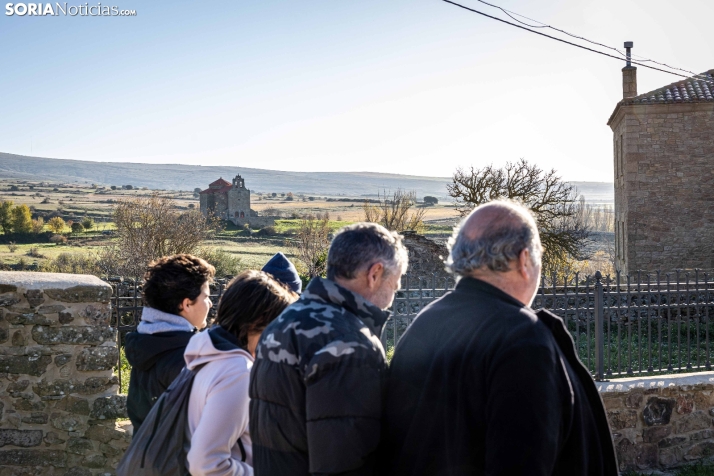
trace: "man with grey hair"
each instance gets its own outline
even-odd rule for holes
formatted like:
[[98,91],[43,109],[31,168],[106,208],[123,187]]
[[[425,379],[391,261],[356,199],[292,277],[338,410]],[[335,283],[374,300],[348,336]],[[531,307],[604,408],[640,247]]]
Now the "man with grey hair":
[[376,450],[379,442],[384,373],[386,369],[385,353],[379,338],[387,313],[407,266],[407,252],[399,235],[373,223],[359,223],[341,229],[334,237],[327,256],[327,279],[313,278],[300,298],[265,329],[258,344],[250,384],[250,429],[255,475],[260,476],[313,475],[371,475],[375,473]]
[[381,474],[393,476],[478,475],[617,475],[617,464],[608,423],[602,402],[590,374],[578,359],[572,340],[561,319],[546,311],[534,312],[529,306],[537,291],[541,269],[541,246],[536,224],[528,209],[514,202],[496,201],[478,207],[455,229],[446,266],[458,279],[455,289],[426,307],[417,317],[397,346],[391,363],[386,387],[381,450]]

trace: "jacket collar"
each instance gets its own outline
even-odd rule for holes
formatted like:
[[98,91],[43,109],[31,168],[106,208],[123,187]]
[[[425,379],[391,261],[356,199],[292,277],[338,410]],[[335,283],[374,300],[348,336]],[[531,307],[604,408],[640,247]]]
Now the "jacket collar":
[[485,293],[516,306],[521,307],[528,307],[510,295],[496,287],[484,281],[470,277],[463,277],[458,282],[455,289],[458,291],[473,292],[480,292]]
[[348,290],[331,280],[318,277],[312,279],[300,298],[302,300],[318,300],[333,304],[342,307],[359,318],[370,330],[374,335],[380,335],[382,327],[389,316],[389,312],[380,309],[360,295]]
[[151,334],[182,331],[189,332],[195,332],[197,329],[184,318],[175,314],[171,314],[146,306],[142,308],[141,320],[137,328],[137,332],[141,334]]

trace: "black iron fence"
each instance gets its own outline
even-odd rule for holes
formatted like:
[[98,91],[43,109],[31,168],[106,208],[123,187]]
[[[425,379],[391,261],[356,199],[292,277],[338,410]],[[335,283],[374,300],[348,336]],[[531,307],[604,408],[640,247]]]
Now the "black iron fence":
[[[696,271],[665,273],[603,276],[598,272],[591,276],[576,275],[544,278],[532,307],[549,309],[563,319],[574,340],[579,356],[597,380],[629,376],[711,370],[711,353],[710,336],[714,330],[714,281],[711,274]],[[436,276],[418,277],[406,275],[402,281],[402,286],[395,298],[391,316],[381,338],[386,349],[395,346],[418,313],[427,305],[453,288],[455,280]],[[108,280],[114,290],[112,301],[113,324],[118,327],[118,339],[121,346],[126,333],[135,329],[139,322],[142,307],[141,284],[131,279],[115,278]],[[211,286],[213,304],[218,303],[226,282],[218,281]]]
[[[533,309],[546,308],[563,319],[574,340],[579,356],[597,380],[620,377],[711,370],[712,350],[710,342],[714,312],[714,282],[711,275],[696,270],[690,272],[658,273],[637,273],[631,276],[602,276],[599,271],[592,276],[575,275],[560,277],[543,277],[539,291],[532,305]],[[382,338],[385,347],[395,345],[421,309],[453,287],[453,281],[441,278],[405,278],[404,285],[395,298],[392,317],[388,323]]]

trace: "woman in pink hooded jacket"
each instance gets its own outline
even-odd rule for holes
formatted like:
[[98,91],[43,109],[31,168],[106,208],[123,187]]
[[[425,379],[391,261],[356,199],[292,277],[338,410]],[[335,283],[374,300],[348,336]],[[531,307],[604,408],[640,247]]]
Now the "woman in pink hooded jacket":
[[190,442],[187,458],[188,470],[192,476],[253,476],[251,440],[248,432],[249,403],[248,388],[256,345],[263,329],[297,298],[296,294],[264,272],[251,270],[243,272],[231,281],[220,300],[216,318],[216,325],[206,332],[198,333],[189,341],[184,355],[187,367],[191,369],[201,367],[196,375],[189,400],[187,438]]

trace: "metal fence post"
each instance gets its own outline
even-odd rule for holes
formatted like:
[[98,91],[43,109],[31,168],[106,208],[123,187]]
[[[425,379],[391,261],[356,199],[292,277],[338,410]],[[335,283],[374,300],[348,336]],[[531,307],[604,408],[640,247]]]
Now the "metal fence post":
[[595,293],[594,298],[595,343],[595,381],[604,381],[604,306],[603,285],[601,281],[602,275],[600,271],[595,272],[595,281],[594,289]]

